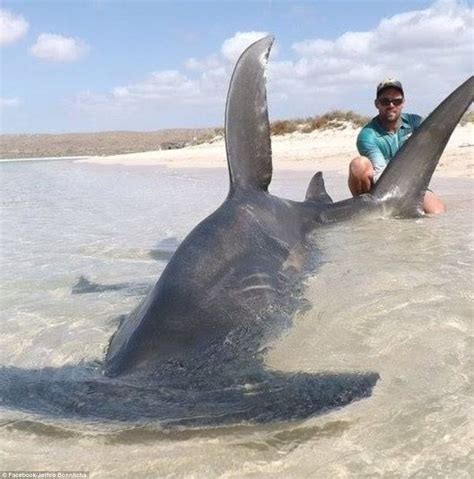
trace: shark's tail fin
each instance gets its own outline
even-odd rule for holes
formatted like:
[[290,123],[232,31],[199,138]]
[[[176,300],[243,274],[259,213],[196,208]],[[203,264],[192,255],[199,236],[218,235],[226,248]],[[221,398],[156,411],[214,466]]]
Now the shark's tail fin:
[[273,42],[273,37],[268,36],[252,44],[240,57],[235,67],[230,84],[226,105],[225,124],[226,146],[230,180],[230,191],[231,195],[236,189],[250,189],[266,191],[271,180],[272,172],[272,162],[270,132],[266,96],[265,71],[268,55]]
[[387,200],[394,199],[395,209],[395,214],[402,216],[412,216],[422,213],[422,202],[424,194],[441,155],[454,129],[463,115],[474,99],[474,78],[472,76],[455,90],[426,118],[418,129],[399,151],[384,172],[371,193],[378,200]]

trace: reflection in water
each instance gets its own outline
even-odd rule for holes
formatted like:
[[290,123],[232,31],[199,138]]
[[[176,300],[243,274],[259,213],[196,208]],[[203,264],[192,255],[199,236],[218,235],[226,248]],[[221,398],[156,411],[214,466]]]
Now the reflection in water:
[[112,284],[101,284],[90,281],[87,277],[81,275],[77,281],[72,287],[71,294],[79,294],[98,293],[116,291],[121,291],[127,294],[143,296],[150,290],[153,285],[151,284],[118,283]]
[[179,240],[175,237],[168,237],[158,242],[158,244],[152,249],[151,249],[149,253],[152,258],[163,261],[168,261],[172,256],[178,247],[179,245]]

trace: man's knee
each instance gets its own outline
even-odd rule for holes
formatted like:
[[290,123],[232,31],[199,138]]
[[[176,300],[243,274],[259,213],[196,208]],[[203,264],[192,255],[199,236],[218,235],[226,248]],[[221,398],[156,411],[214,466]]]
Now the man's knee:
[[373,168],[371,163],[369,159],[363,156],[355,157],[350,163],[349,168],[349,173],[358,178],[363,178],[369,174],[373,174]]
[[430,191],[426,191],[423,203],[423,208],[426,214],[441,214],[447,211],[444,203],[437,195]]
[[357,157],[352,160],[349,166],[349,173],[348,186],[353,196],[355,196],[369,192],[372,186],[373,178],[373,166],[368,158],[361,156],[362,157]]

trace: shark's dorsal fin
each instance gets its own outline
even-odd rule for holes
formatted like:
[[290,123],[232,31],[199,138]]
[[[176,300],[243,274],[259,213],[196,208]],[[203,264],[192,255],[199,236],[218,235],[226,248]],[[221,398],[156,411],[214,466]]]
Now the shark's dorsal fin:
[[270,131],[267,106],[265,82],[266,78],[265,71],[268,55],[274,39],[268,36],[251,45],[240,57],[237,63],[231,80],[226,104],[225,125],[226,147],[230,179],[230,194],[239,189],[267,190],[271,180],[272,172],[272,163]]
[[323,177],[322,172],[318,171],[312,178],[306,192],[305,201],[316,201],[324,203],[331,203],[333,202],[331,198],[326,191]]

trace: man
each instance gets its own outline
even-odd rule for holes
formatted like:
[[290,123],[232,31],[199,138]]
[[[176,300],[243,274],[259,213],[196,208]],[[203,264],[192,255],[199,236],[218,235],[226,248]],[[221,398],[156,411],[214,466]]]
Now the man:
[[[353,196],[368,192],[379,178],[386,166],[393,158],[399,149],[422,122],[422,118],[418,115],[402,113],[405,102],[403,87],[399,81],[392,79],[386,79],[377,86],[375,105],[379,113],[360,132],[357,139],[357,146],[360,156],[350,162],[348,186]],[[428,214],[437,214],[445,212],[445,206],[441,199],[429,190],[425,194],[423,204],[424,211]]]

